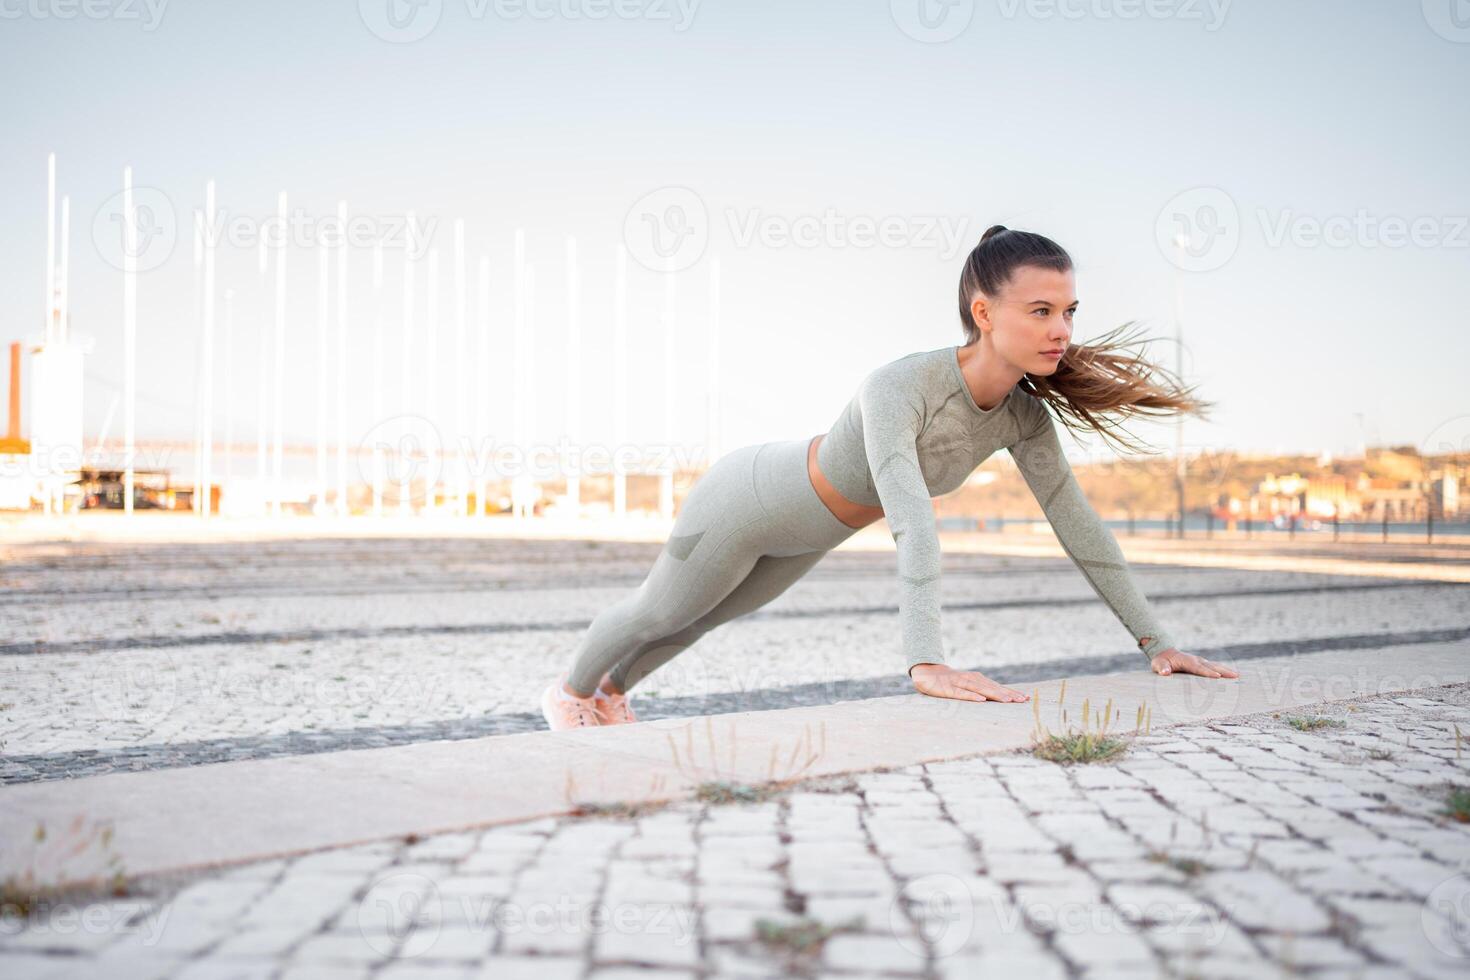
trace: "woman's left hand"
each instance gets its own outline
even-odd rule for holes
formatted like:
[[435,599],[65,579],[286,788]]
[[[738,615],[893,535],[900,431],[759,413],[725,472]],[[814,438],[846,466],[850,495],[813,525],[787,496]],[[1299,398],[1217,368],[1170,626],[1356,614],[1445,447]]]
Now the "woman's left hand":
[[1239,678],[1238,672],[1224,665],[1215,663],[1199,656],[1184,653],[1176,648],[1170,648],[1154,656],[1151,661],[1151,666],[1154,672],[1161,675],[1169,675],[1173,673],[1184,673],[1213,678]]

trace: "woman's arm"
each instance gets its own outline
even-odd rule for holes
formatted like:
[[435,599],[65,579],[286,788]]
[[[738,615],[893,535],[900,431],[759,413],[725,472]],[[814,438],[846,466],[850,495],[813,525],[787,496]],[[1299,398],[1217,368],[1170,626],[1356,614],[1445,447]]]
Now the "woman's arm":
[[1054,530],[1063,550],[1132,636],[1146,658],[1152,661],[1158,654],[1175,649],[1174,640],[1160,622],[1133,578],[1117,541],[1085,497],[1059,444],[1054,419],[1039,401],[1033,406],[1038,417],[1029,433],[1009,450]]
[[865,453],[875,489],[896,547],[900,588],[899,611],[903,653],[908,670],[921,663],[945,664],[940,631],[940,575],[941,553],[931,497],[918,460],[916,442],[923,414],[901,379],[888,380],[878,371],[865,378],[858,391]]

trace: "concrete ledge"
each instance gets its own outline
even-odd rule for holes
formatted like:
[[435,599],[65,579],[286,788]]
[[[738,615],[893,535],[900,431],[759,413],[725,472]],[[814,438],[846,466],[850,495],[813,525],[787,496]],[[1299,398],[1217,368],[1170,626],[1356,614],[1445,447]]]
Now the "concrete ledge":
[[[565,813],[581,802],[645,802],[685,798],[702,782],[713,780],[752,782],[843,773],[1021,749],[1032,743],[1033,705],[962,702],[914,694],[812,707],[670,719],[578,732],[540,732],[92,777],[13,786],[0,791],[0,874],[26,867],[30,837],[38,821],[59,830],[78,818],[112,825],[114,851],[127,875],[199,869],[405,835],[459,830]],[[1130,732],[1140,704],[1149,707],[1154,728],[1470,680],[1470,640],[1247,662],[1238,681],[1156,676],[1146,670],[1067,679],[1066,709],[1075,722],[1085,697],[1097,711],[1111,698],[1119,720],[1111,730]],[[1060,680],[1035,684],[1043,723],[1057,729]],[[51,880],[85,880],[105,873],[99,866],[70,865]]]

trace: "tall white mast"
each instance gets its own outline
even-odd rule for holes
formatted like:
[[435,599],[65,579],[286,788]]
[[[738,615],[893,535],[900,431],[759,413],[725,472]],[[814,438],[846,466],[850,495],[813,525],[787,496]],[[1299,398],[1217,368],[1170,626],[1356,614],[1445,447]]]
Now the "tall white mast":
[[45,342],[49,346],[53,338],[53,323],[55,315],[56,293],[56,178],[55,153],[48,154],[47,195],[47,235],[45,317],[44,322]]
[[455,387],[456,397],[455,444],[457,451],[455,474],[456,514],[461,517],[467,512],[469,494],[467,487],[469,451],[468,443],[466,378],[467,334],[467,293],[463,219],[456,219],[454,226],[454,283],[456,308],[455,351]]
[[623,449],[626,438],[627,388],[626,328],[627,310],[627,249],[625,244],[619,244],[617,253],[614,312],[613,369],[614,393],[614,428],[613,481],[614,515],[620,519],[626,516],[626,475],[619,461],[623,458]]
[[200,231],[204,263],[204,306],[202,427],[201,438],[201,480],[202,484],[201,515],[205,518],[210,517],[213,477],[212,469],[214,405],[213,398],[213,382],[214,362],[213,347],[215,307],[215,252],[213,239],[216,220],[215,209],[215,183],[212,179],[206,183],[205,200],[205,219]]
[[124,355],[124,453],[124,513],[131,514],[134,509],[136,406],[136,219],[132,197],[132,173],[130,167],[125,167],[123,175],[123,301]]
[[345,201],[339,201],[337,210],[339,231],[342,237],[338,244],[337,271],[337,385],[336,418],[337,465],[336,480],[336,512],[341,516],[348,516],[347,432],[346,427],[348,369],[347,294],[347,265],[348,255],[347,232],[347,206]]
[[[371,414],[372,426],[376,427],[381,422],[383,407],[382,387],[383,383],[383,328],[381,312],[383,277],[383,260],[382,243],[380,239],[374,243],[372,255],[372,288],[373,292],[371,390]],[[383,517],[383,460],[380,440],[373,439],[372,480],[372,515],[378,518]]]
[[281,517],[284,492],[283,455],[283,398],[286,284],[285,286],[285,260],[287,248],[287,195],[283,190],[278,196],[278,219],[280,239],[277,245],[275,268],[274,414],[273,477],[272,512],[274,516]]
[[[581,424],[580,323],[580,287],[576,238],[569,235],[566,242],[568,323],[568,368],[566,422],[568,438],[572,446],[580,448],[582,428]],[[577,460],[567,475],[566,497],[572,513],[580,516],[580,474],[581,460],[579,451]]]

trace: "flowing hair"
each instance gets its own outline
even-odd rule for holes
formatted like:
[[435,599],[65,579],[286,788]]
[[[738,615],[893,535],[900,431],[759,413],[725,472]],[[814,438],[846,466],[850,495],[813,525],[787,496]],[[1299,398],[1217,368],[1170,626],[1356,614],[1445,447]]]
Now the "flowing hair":
[[[1060,421],[1071,430],[1098,432],[1106,442],[1132,451],[1149,452],[1148,447],[1131,437],[1121,425],[1132,417],[1166,417],[1186,413],[1204,417],[1214,403],[1194,396],[1196,385],[1185,385],[1176,374],[1146,359],[1136,348],[1154,338],[1137,336],[1136,321],[1128,321],[1084,345],[1069,344],[1052,375],[1024,375],[1019,386],[1051,407]],[[995,225],[988,229],[966,259],[959,287],[959,307],[967,345],[977,342],[982,334],[971,313],[971,302],[978,292],[994,298],[1008,285],[1016,269],[1024,265],[1065,272],[1074,268],[1070,255],[1046,236]]]

